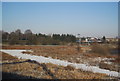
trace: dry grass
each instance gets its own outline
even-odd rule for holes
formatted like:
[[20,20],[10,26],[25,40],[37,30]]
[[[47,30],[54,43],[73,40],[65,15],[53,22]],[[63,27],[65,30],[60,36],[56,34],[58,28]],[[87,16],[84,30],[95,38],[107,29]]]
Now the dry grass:
[[[69,54],[67,55],[72,54],[77,54],[78,53],[77,48],[76,46],[2,46],[2,49],[33,49],[40,50],[41,53],[46,53],[59,54]],[[80,50],[80,52],[81,52],[81,51]]]
[[42,47],[37,50],[41,50],[38,52],[42,53],[55,54],[60,54],[64,55],[64,54],[68,55],[73,54],[77,54],[78,53],[75,47],[67,46],[58,46],[54,47],[50,46],[52,47]]
[[[68,69],[66,69],[67,67],[58,66],[53,64],[46,64],[48,69],[50,70],[53,75],[54,73],[54,76],[58,79],[101,79],[107,77],[107,75],[103,74],[95,73],[87,72],[77,69],[79,70],[75,69],[74,70]],[[51,79],[53,78],[45,72],[42,67],[35,64],[29,63],[25,62],[27,63],[16,64],[12,65],[3,65],[2,68],[3,66],[3,71],[6,72],[16,73],[20,75],[27,76],[31,76],[36,78]]]
[[[82,63],[86,62],[93,63],[91,64],[95,65],[95,62],[90,59],[93,59],[99,57],[104,57],[102,58],[107,57],[112,58],[116,58],[116,57],[108,55],[106,55],[110,52],[109,51],[105,49],[108,49],[108,46],[104,46],[106,47],[99,45],[98,44],[96,48],[96,45],[94,45],[91,47],[82,47],[81,50],[83,50],[78,52],[77,47],[78,46],[62,46],[58,45],[60,46],[3,46],[3,49],[29,49],[33,51],[32,53],[28,52],[22,52],[24,53],[36,55],[38,56],[51,57],[55,59],[66,60],[70,62]],[[92,52],[88,52],[86,53],[82,51],[85,51],[90,50],[90,48],[92,48]],[[80,59],[77,59],[78,58]]]
[[51,79],[51,76],[47,75],[41,66],[39,66],[36,64],[25,62],[26,63],[15,64],[5,65],[1,66],[3,67],[3,72],[13,73],[17,73],[17,74],[25,76],[29,76],[37,78],[42,78]]
[[100,64],[99,62],[99,67],[103,69],[105,69],[113,71],[118,71],[118,66],[112,65],[113,64],[108,64],[101,62]]
[[74,70],[75,68],[69,65],[65,67],[65,70]]
[[[42,46],[36,49],[33,49],[33,53],[31,53],[38,56],[51,57],[55,59],[65,60],[69,60],[67,61],[72,62],[70,61],[74,62],[72,61],[76,62],[76,58],[79,56],[81,56],[79,55],[83,53],[77,51],[77,47],[73,46],[74,47],[68,46]],[[73,60],[70,58],[75,58]]]
[[119,64],[120,62],[120,57],[118,57],[114,60],[111,61],[117,63]]
[[[80,69],[76,69],[73,67],[69,65],[65,67],[56,65],[55,64],[47,63],[48,64],[44,64],[48,70],[50,70],[51,73],[58,79],[103,79],[107,77],[108,78],[112,78],[107,76],[108,75],[97,73],[95,73],[84,71]],[[7,72],[16,73],[20,75],[27,76],[31,76],[37,78],[48,79],[52,79],[52,75],[51,77],[48,73],[47,75],[46,72],[41,65],[39,65],[34,63],[26,62],[22,62],[24,63],[12,64],[7,64],[2,66],[3,68],[3,72]],[[15,58],[7,54],[4,56],[8,57],[12,57],[13,58],[12,60],[16,59]],[[10,58],[6,58],[6,60],[10,60]],[[20,59],[19,61],[21,61]]]
[[[96,46],[98,47],[97,49],[94,45],[94,49],[92,48],[93,53],[90,54],[86,53],[82,53],[81,51],[79,52],[77,51],[77,47],[75,46],[9,46],[7,47],[7,46],[3,48],[5,49],[30,49],[34,52],[30,53],[32,52],[24,52],[22,53],[32,54],[40,56],[40,55],[42,56],[56,58],[54,59],[66,60],[70,62],[75,62],[79,63],[86,62],[94,63],[93,65],[97,62],[92,61],[93,58],[100,57],[105,57],[104,55],[108,53],[109,52],[105,52],[109,48],[104,47],[100,46],[102,47]],[[48,66],[47,67],[54,75],[56,77],[59,79],[101,79],[106,77],[111,78],[104,74],[96,73],[95,73],[83,71],[79,69],[75,69],[75,68],[71,66],[67,66],[65,67],[56,65],[49,63],[48,63],[44,65]],[[48,79],[53,78],[47,74],[46,73],[42,68],[42,67],[35,64],[29,63],[20,63],[22,64],[9,65],[5,65],[2,67],[5,67],[4,71],[10,72],[14,72],[19,73],[22,75],[31,76],[33,76],[37,78],[41,78],[41,77],[45,79]],[[106,65],[102,65],[101,63],[101,67],[104,68],[105,68]],[[84,49],[89,49],[85,47],[86,48],[81,48]],[[97,50],[97,51],[95,50],[96,48]],[[9,57],[11,56],[7,56]],[[6,58],[8,59],[10,58]],[[108,67],[107,69],[109,69]],[[80,59],[77,59],[78,58]],[[113,69],[113,66],[112,67]]]
[[14,57],[6,53],[2,52],[1,51],[2,57],[2,61],[7,60],[18,60],[18,58],[16,57]]
[[47,65],[47,66],[50,70],[57,78],[62,79],[101,79],[107,77],[107,75],[105,74],[95,73],[84,71],[80,69],[75,69],[74,67],[70,66],[62,67],[64,66],[59,66],[52,64],[49,63],[45,65]]
[[105,55],[103,56],[108,55],[110,54],[109,49],[110,51],[110,47],[106,45],[102,46],[104,45],[95,44],[91,46],[91,51],[92,53],[96,53],[101,55]]
[[2,49],[37,49],[41,46],[34,46],[22,45],[8,45],[4,46],[3,44]]
[[[38,65],[33,63],[27,62],[23,62],[23,61],[27,61],[28,60],[21,59],[17,59],[17,58],[12,56],[5,53],[4,53],[3,57],[3,61],[2,62],[4,63],[8,62],[6,63],[19,62],[18,63],[14,64],[6,64],[2,65],[3,70],[2,68],[2,70],[3,72],[14,73],[24,76],[29,76],[37,78],[38,78],[52,79],[51,76],[47,75],[41,66]],[[19,63],[20,62],[22,62],[24,63]]]

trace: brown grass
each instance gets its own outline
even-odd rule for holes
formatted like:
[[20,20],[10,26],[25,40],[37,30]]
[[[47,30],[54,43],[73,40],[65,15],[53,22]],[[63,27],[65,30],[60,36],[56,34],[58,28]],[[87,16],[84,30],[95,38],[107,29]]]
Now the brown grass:
[[[32,49],[34,52],[32,54],[46,56],[46,57],[51,56],[52,58],[63,59],[69,59],[71,62],[71,57],[76,60],[76,57],[79,57],[81,54],[81,52],[78,52],[76,47],[74,46],[7,46],[2,49]],[[45,64],[52,74],[54,74],[54,76],[58,79],[98,79],[107,78],[105,77],[110,78],[110,77],[106,76],[108,75],[97,73],[87,72],[80,69],[76,69],[73,67],[69,65],[65,67],[56,65],[54,64],[49,63]],[[26,76],[30,76],[38,78],[48,79],[52,79],[52,77],[45,72],[42,67],[38,65],[33,63],[25,62],[26,63],[15,64],[3,65],[2,68],[3,66],[3,71],[6,72],[18,73],[18,74]],[[4,60],[13,60],[17,59],[17,58],[7,54],[3,53]],[[81,58],[80,60],[84,59],[87,60],[89,56],[90,58],[95,55],[88,55],[86,54],[85,56],[84,54],[85,58]],[[32,53],[30,52],[25,52],[25,51],[22,53],[26,53],[30,54]],[[96,55],[95,57],[97,57]]]
[[99,67],[103,69],[105,69],[113,71],[118,71],[118,66],[115,66],[111,64],[107,64],[102,62],[100,64],[99,62]]
[[46,64],[47,66],[54,75],[59,79],[99,79],[104,78],[108,75],[105,74],[95,73],[84,71],[80,69],[75,69],[74,67],[70,66],[62,67],[64,66],[59,66],[52,64],[48,63]]
[[69,65],[65,67],[65,70],[74,70],[75,68]]
[[[44,52],[48,53],[61,54],[69,54],[67,55],[72,54],[77,54],[78,53],[77,48],[76,46],[2,46],[2,49],[33,49],[40,50],[41,53],[46,53]],[[81,52],[81,51],[80,50],[80,52]]]
[[109,52],[110,47],[104,45],[103,47],[103,45],[95,44],[91,46],[92,51],[91,49],[92,54],[93,53],[96,53],[102,55],[107,55],[111,52]]
[[1,51],[2,55],[2,59],[3,61],[6,60],[18,60],[18,58],[16,57],[14,57],[6,53],[2,52]]
[[120,57],[116,58],[115,60],[111,60],[113,61],[111,62],[120,63]]
[[[24,51],[23,53],[31,54],[39,56],[52,57],[54,59],[66,60],[70,62],[83,63],[85,62],[82,62],[87,60],[87,62],[92,63],[93,63],[93,61],[88,59],[91,58],[89,59],[93,58],[93,59],[97,57],[104,57],[102,58],[110,56],[108,57],[113,58],[115,57],[107,55],[109,52],[109,51],[105,49],[108,49],[106,45],[105,47],[101,45],[95,45],[91,46],[92,50],[91,52],[87,52],[87,53],[81,51],[86,50],[90,50],[90,47],[82,47],[81,50],[83,50],[78,52],[77,47],[78,46],[65,46],[67,45],[59,46],[61,45],[57,46],[24,46],[20,45],[18,46],[3,46],[3,49],[29,49],[33,51],[32,53],[30,52],[28,52]],[[75,58],[80,58],[79,60]]]
[[[54,74],[54,76],[58,79],[99,79],[107,77],[107,75],[98,73],[95,73],[83,71],[79,69],[75,69],[75,68],[69,65],[65,67],[56,65],[54,64],[48,63],[46,64],[45,64],[48,69],[49,69],[52,74]],[[53,78],[48,74],[47,75],[45,70],[43,70],[43,67],[39,65],[32,63],[26,62],[22,62],[24,63],[13,64],[9,64],[1,66],[3,67],[3,71],[6,72],[16,73],[20,75],[27,76],[31,76],[36,78],[51,79]],[[4,54],[4,55],[7,60],[11,60],[11,59],[12,57],[12,61],[13,60],[17,58],[15,58],[7,54]],[[10,59],[9,57],[10,57],[11,57]]]
[[9,45],[7,46],[2,46],[2,49],[27,49],[38,48],[37,46],[26,46],[22,45],[24,46],[20,45],[15,46],[17,45]]
[[[90,61],[89,58],[103,57],[107,57],[103,55],[107,55],[105,54],[109,53],[107,46],[106,47],[100,46],[102,45],[97,45],[97,48],[96,45],[92,46],[94,47],[90,47],[92,48],[92,52],[91,54],[87,53],[82,53],[81,51],[79,52],[77,51],[77,47],[75,46],[5,46],[4,49],[30,49],[34,52],[28,52],[24,51],[23,53],[32,54],[40,56],[40,55],[42,56],[56,58],[54,59],[66,60],[70,62],[74,62],[81,63],[81,61],[85,61],[87,60],[88,62],[92,62],[93,64],[92,58]],[[70,66],[65,67],[56,65],[49,63],[46,64],[46,65],[55,76],[60,79],[94,79],[103,78],[107,76],[104,74],[97,73],[87,72],[80,70],[75,69],[74,67]],[[17,72],[22,71],[24,75],[31,76],[39,77],[39,74],[38,74],[33,71],[38,71],[38,72],[40,71],[44,73],[43,70],[40,69],[41,67],[39,66],[37,67],[32,64],[26,63],[24,64],[23,62],[23,67],[25,68],[22,68],[22,63],[20,66],[18,63],[17,67],[15,64],[14,67],[14,68],[18,68],[16,69],[11,70],[11,72]],[[42,77],[46,79],[50,79],[51,77],[48,75],[44,74]],[[9,67],[9,71],[11,67],[12,69],[12,64],[11,66],[5,66],[7,70],[8,67]],[[99,67],[105,68],[106,65],[101,64],[101,66]],[[83,48],[81,49],[90,49],[85,47]],[[81,58],[77,60],[76,58]],[[111,67],[113,69],[114,66]],[[110,67],[109,66],[107,65],[107,67]],[[20,68],[22,69],[17,69]],[[11,56],[7,56],[9,57]],[[6,58],[8,59],[10,58]],[[106,68],[108,69],[110,68],[108,68]],[[80,56],[82,57],[79,57]],[[40,68],[38,68],[39,67],[40,67]],[[28,69],[29,68],[31,69]]]

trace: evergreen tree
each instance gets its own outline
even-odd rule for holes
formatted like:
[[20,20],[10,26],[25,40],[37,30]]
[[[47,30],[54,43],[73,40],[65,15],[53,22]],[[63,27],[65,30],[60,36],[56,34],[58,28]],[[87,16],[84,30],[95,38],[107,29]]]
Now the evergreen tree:
[[106,41],[106,37],[104,35],[102,39],[103,43],[107,42]]

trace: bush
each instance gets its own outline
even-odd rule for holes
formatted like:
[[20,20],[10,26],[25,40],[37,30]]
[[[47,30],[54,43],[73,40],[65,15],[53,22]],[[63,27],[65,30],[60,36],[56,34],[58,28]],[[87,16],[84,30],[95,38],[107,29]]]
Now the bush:
[[108,55],[109,53],[109,49],[111,49],[107,46],[99,45],[100,44],[95,44],[91,46],[91,52],[94,53],[100,54],[103,55]]
[[21,53],[26,54],[30,54],[32,53],[28,51],[24,51]]
[[72,70],[76,69],[72,66],[69,65],[65,67],[65,70]]

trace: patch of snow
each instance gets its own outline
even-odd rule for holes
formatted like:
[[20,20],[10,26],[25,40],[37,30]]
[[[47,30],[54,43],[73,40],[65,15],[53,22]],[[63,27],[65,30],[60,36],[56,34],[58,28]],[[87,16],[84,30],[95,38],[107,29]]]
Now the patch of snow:
[[34,52],[31,50],[25,50],[28,52]]
[[97,58],[92,59],[95,61],[101,62],[101,58],[99,57]]
[[104,58],[101,60],[106,61],[104,60],[110,61],[111,60],[115,60],[115,58]]
[[[113,71],[108,70],[99,68],[100,67],[93,66],[89,66],[85,64],[72,63],[67,61],[60,60],[51,58],[52,57],[46,58],[48,57],[38,56],[27,54],[23,54],[22,51],[29,51],[27,50],[1,50],[1,51],[9,54],[16,57],[24,59],[29,59],[34,60],[40,63],[51,63],[64,66],[70,65],[73,66],[77,69],[83,69],[85,71],[90,71],[96,73],[102,73],[106,74],[110,76],[113,76],[118,77],[118,73],[119,75],[120,73]],[[98,58],[100,62],[101,59],[102,58]],[[108,59],[109,58],[105,58],[104,60]]]
[[112,62],[103,62],[107,64],[112,64]]
[[98,57],[93,59],[95,60],[93,61],[99,61],[97,62],[106,61],[115,60],[115,58],[104,58]]

